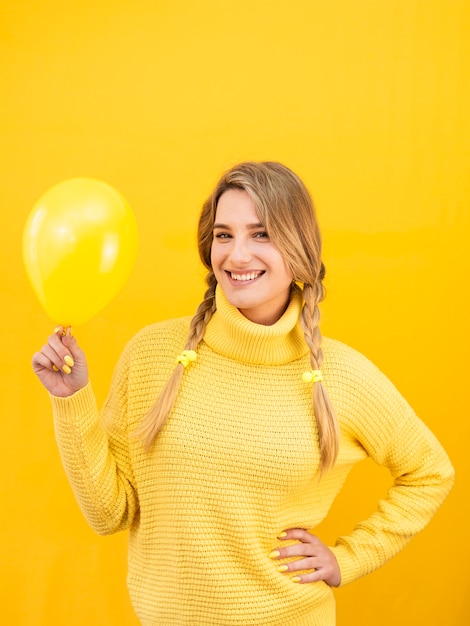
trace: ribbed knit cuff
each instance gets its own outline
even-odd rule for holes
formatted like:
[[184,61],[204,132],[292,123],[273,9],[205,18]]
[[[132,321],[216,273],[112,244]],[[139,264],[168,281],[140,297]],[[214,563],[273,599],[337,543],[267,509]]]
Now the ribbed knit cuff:
[[362,574],[356,560],[351,555],[347,547],[343,545],[337,545],[333,547],[329,546],[335,557],[336,557],[341,574],[341,582],[339,586],[341,587],[359,578]]
[[97,407],[91,384],[89,381],[87,385],[72,395],[67,397],[58,397],[50,394],[54,420],[59,423],[66,424],[72,421],[77,425],[80,424],[81,428],[85,429],[96,421]]

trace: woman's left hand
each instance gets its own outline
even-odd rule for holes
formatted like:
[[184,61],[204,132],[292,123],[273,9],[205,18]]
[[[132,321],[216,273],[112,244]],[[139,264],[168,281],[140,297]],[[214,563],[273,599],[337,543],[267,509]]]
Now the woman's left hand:
[[331,550],[317,537],[311,534],[304,529],[295,528],[284,531],[278,538],[282,540],[298,540],[300,543],[285,547],[280,547],[270,553],[270,557],[276,559],[283,559],[295,557],[303,557],[289,563],[284,563],[280,571],[286,572],[294,572],[312,569],[311,573],[292,578],[295,582],[304,583],[316,582],[322,580],[330,586],[335,587],[339,586],[341,582],[341,573],[336,558]]

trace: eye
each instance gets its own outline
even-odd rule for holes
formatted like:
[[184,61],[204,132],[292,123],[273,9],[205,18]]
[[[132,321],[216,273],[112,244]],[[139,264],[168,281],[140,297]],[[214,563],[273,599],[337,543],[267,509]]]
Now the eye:
[[219,239],[226,239],[230,238],[230,235],[228,233],[222,232],[217,232],[219,233],[214,233],[214,238]]
[[254,234],[254,236],[255,238],[260,239],[269,239],[269,236],[267,232],[265,231],[259,231]]

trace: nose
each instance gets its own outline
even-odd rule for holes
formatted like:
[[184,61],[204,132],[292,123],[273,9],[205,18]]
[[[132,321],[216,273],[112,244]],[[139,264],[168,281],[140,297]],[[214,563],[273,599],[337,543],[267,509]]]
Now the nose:
[[230,261],[235,267],[245,265],[250,262],[252,256],[249,244],[244,238],[238,238],[234,237],[231,244],[229,257]]

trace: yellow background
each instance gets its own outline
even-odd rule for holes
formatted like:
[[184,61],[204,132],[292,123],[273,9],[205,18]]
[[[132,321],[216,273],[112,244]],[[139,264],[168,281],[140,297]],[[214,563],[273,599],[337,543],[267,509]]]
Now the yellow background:
[[[48,397],[31,372],[30,359],[54,327],[34,297],[21,261],[21,236],[26,217],[38,197],[55,183],[76,176],[96,177],[118,188],[133,207],[141,235],[136,268],[121,294],[94,319],[74,331],[87,352],[99,401],[103,402],[117,356],[128,339],[144,324],[193,312],[203,292],[203,274],[196,257],[195,226],[200,205],[223,169],[242,159],[279,159],[302,175],[314,196],[324,235],[328,294],[323,310],[323,332],[347,342],[368,355],[388,374],[449,451],[458,473],[454,491],[429,527],[383,569],[337,592],[339,626],[464,625],[470,618],[468,572],[468,488],[469,216],[470,6],[467,0],[349,0],[234,1],[50,0],[0,1],[0,105],[1,289],[0,584],[2,623],[15,626],[136,625],[125,587],[126,535],[97,538],[83,520],[66,481],[55,446]],[[328,542],[371,511],[389,481],[383,470],[367,462],[356,469],[319,533]]]

